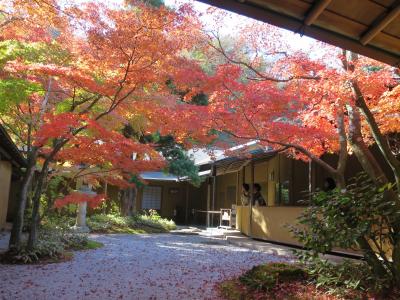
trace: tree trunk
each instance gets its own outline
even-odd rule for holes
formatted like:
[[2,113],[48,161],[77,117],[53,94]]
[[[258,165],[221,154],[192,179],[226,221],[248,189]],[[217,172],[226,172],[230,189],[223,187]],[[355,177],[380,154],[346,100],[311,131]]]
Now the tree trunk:
[[[368,148],[362,138],[360,120],[358,111],[351,107],[348,107],[350,126],[350,143],[353,150],[362,167],[365,171],[375,183],[377,187],[381,187],[389,182],[388,178],[373,155]],[[391,222],[390,226],[394,229],[392,234],[393,242],[392,246],[393,248],[392,255],[394,279],[396,285],[400,284],[400,222]],[[364,254],[371,265],[376,271],[377,275],[382,272],[377,265],[378,263],[368,249],[365,250],[366,245],[364,242]],[[386,192],[385,198],[398,207],[400,212],[400,206],[398,194],[391,190]],[[375,258],[376,254],[374,254]]]
[[121,216],[127,216],[128,212],[128,203],[126,195],[126,190],[122,190],[120,194],[120,202],[121,208],[120,212]]
[[[366,102],[356,80],[352,80],[352,88],[355,99],[356,106],[360,109],[364,116],[370,128],[375,141],[379,147],[380,151],[392,170],[396,181],[397,186],[400,187],[400,162],[391,151],[389,145],[387,141],[382,134],[376,121],[372,113],[368,107]],[[400,196],[400,189],[398,189],[399,194]]]
[[38,232],[38,228],[40,220],[40,200],[42,192],[43,185],[46,178],[48,170],[49,160],[46,160],[44,163],[38,179],[37,181],[34,195],[32,199],[33,206],[32,211],[31,226],[28,240],[27,249],[32,251],[36,245]]
[[339,189],[343,192],[346,190],[345,172],[347,164],[348,157],[347,140],[347,136],[345,124],[344,119],[344,111],[342,106],[339,106],[337,113],[337,125],[338,129],[337,129],[339,137],[339,146],[340,144],[339,157],[338,162],[336,170],[336,175],[334,178],[336,182]]
[[110,199],[106,201],[105,215],[106,214],[110,214],[112,207],[112,199]]
[[392,256],[395,279],[395,282],[396,286],[400,286],[400,234],[399,232],[395,232],[396,236],[393,247]]
[[336,182],[338,188],[343,192],[346,190],[346,183],[344,173],[339,173],[339,172],[335,174],[334,179]]
[[359,238],[357,241],[360,246],[361,250],[363,251],[363,255],[368,264],[368,265],[372,267],[372,270],[376,277],[377,278],[387,278],[387,275],[389,271],[384,268],[383,264],[377,256],[375,252],[371,247],[367,240],[364,238]]
[[130,190],[131,195],[132,211],[132,215],[136,213],[136,206],[137,192],[137,188],[135,187],[131,187]]
[[129,191],[130,190],[126,189],[122,192],[121,203],[121,216],[129,216],[130,214],[131,209],[131,205],[129,197]]
[[136,188],[131,187],[125,190],[124,189],[121,199],[121,216],[132,216],[134,212],[136,205],[135,200],[136,202]]
[[384,184],[389,182],[386,175],[364,141],[361,132],[361,125],[360,116],[358,110],[351,105],[347,105],[347,109],[349,114],[349,141],[352,149],[362,167],[365,171],[370,177],[378,186],[382,186]]
[[22,240],[22,231],[24,224],[24,215],[25,209],[27,202],[28,194],[31,183],[34,176],[35,166],[35,159],[28,159],[28,166],[23,178],[21,189],[17,199],[17,206],[14,217],[12,229],[9,242],[9,248],[17,251],[20,249]]

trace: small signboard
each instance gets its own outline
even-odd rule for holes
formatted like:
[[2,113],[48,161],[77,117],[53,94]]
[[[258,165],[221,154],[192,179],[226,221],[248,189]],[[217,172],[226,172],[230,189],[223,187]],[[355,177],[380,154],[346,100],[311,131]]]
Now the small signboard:
[[220,212],[220,227],[223,228],[227,228],[227,229],[231,228],[232,221],[231,220],[231,209],[221,209]]

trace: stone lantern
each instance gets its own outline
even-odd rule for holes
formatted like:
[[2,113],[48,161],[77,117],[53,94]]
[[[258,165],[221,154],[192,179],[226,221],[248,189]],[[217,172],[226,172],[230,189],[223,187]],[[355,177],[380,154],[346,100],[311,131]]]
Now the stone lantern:
[[[90,231],[86,224],[86,223],[87,201],[83,202],[79,202],[77,210],[77,213],[76,222],[73,228],[75,230],[79,232],[84,232],[86,233]],[[88,185],[81,185],[81,186],[78,191],[82,194],[89,196],[87,197],[92,197],[96,195],[96,192],[92,191],[91,187]]]

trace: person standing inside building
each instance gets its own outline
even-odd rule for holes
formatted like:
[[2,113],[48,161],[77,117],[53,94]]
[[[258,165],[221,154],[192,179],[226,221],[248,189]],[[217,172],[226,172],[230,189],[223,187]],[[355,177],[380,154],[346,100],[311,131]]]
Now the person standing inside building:
[[266,206],[266,202],[261,193],[261,185],[257,183],[255,183],[253,187],[253,206]]
[[247,206],[249,204],[250,198],[250,188],[249,184],[243,183],[242,187],[241,204],[243,206]]

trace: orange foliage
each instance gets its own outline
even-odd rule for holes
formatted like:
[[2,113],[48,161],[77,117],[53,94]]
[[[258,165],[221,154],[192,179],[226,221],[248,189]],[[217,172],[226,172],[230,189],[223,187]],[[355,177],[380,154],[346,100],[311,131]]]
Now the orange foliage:
[[[389,89],[395,87],[399,82],[392,67],[365,57],[358,57],[353,60],[345,60],[341,50],[321,43],[313,43],[307,53],[294,49],[280,30],[268,25],[255,22],[239,27],[239,37],[226,46],[218,33],[210,34],[209,41],[212,55],[220,57],[223,63],[216,66],[213,74],[205,79],[200,75],[192,81],[198,86],[198,80],[203,81],[201,89],[210,95],[210,113],[211,127],[230,134],[240,143],[259,139],[261,144],[277,149],[287,145],[299,146],[318,156],[339,151],[338,120],[339,115],[348,108],[355,106],[355,97],[350,82],[357,82],[364,98],[379,124],[383,134],[399,130],[399,102],[398,87],[389,92]],[[302,159],[309,159],[295,147],[291,147],[290,154]],[[371,142],[369,126],[363,121],[363,132],[367,142]],[[348,132],[348,120],[345,114],[345,127]]]
[[78,192],[74,192],[62,198],[59,198],[55,200],[54,207],[56,208],[60,208],[69,204],[77,204],[83,202],[87,202],[88,206],[92,208],[98,207],[102,202],[106,200],[106,198],[104,194],[94,195],[90,195]]
[[[7,0],[11,21],[3,24],[1,40],[18,40],[27,44],[38,42],[58,45],[57,55],[63,54],[62,58],[42,60],[37,62],[20,57],[6,63],[3,71],[3,78],[16,78],[40,85],[43,91],[31,94],[27,102],[18,103],[9,116],[19,133],[20,141],[28,150],[38,154],[37,161],[44,166],[46,161],[50,162],[53,172],[66,175],[69,169],[70,177],[81,176],[96,181],[106,180],[122,187],[127,187],[131,176],[147,170],[157,170],[165,166],[164,158],[154,149],[154,145],[144,145],[137,139],[120,134],[125,125],[135,123],[137,115],[141,117],[140,134],[157,132],[174,135],[179,142],[186,143],[206,136],[206,130],[200,130],[203,116],[208,112],[201,108],[197,114],[195,106],[181,106],[166,84],[167,80],[180,82],[182,65],[197,65],[181,55],[196,43],[200,26],[190,6],[184,5],[175,11],[163,7],[155,9],[140,2],[134,2],[132,7],[114,9],[99,3],[88,3],[79,7],[55,0],[47,1],[29,1]],[[196,87],[184,86],[188,93],[193,93]],[[84,166],[88,170],[84,172],[76,166]]]

